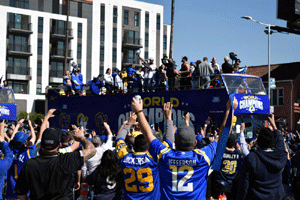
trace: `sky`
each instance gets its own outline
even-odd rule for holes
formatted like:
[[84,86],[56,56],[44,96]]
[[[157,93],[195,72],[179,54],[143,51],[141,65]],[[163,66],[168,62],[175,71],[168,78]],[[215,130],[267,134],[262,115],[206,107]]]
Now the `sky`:
[[[217,63],[221,65],[225,56],[229,56],[229,52],[234,52],[242,62],[240,66],[249,65],[247,66],[268,65],[268,35],[264,32],[265,26],[253,22],[253,21],[242,19],[241,16],[249,16],[258,21],[268,24],[286,27],[286,22],[277,18],[277,0],[183,0],[175,0],[174,37],[173,57],[177,64],[179,64],[183,56],[188,56],[188,62],[199,60],[203,60],[206,55],[210,61],[213,57],[217,57]],[[296,62],[300,61],[300,35],[281,33],[272,33],[270,41],[270,64]],[[162,5],[164,6],[164,24],[171,24],[171,0],[138,0],[140,1]]]

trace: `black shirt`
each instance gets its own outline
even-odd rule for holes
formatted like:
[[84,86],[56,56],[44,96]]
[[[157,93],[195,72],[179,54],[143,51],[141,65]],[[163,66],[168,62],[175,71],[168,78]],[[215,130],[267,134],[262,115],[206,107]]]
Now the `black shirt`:
[[231,64],[230,64],[226,62],[222,64],[222,69],[223,73],[232,73],[234,70]]
[[173,62],[169,60],[168,59],[168,63],[164,66],[166,66],[166,71],[167,77],[175,77],[176,75],[174,71],[176,68],[174,62]]
[[28,160],[23,166],[19,174],[16,185],[15,190],[16,195],[25,195],[29,190],[31,200],[41,200],[72,199],[73,189],[75,181],[75,171],[80,169],[83,164],[83,158],[78,151],[73,152],[65,154],[59,154],[55,153],[44,155],[46,154],[42,154],[39,157]]

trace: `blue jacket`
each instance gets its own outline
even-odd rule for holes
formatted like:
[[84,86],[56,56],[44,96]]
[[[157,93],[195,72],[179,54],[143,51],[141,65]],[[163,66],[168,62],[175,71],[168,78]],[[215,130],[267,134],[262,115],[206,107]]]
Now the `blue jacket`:
[[6,174],[8,170],[11,166],[13,162],[13,153],[10,149],[8,143],[4,142],[2,142],[1,145],[2,145],[2,149],[3,157],[0,158],[0,199],[2,199],[2,190],[4,182],[5,174]]
[[138,80],[134,77],[129,77],[137,72],[136,71],[136,70],[132,68],[128,68],[127,71],[127,75],[129,79],[129,80],[133,81],[134,80]]
[[87,85],[87,86],[91,87],[88,89],[96,94],[99,94],[100,90],[104,85],[100,80],[92,81],[92,80],[88,82]]
[[[81,89],[81,85],[84,85],[83,84],[80,80],[80,78],[78,74],[77,76],[74,74],[72,74],[71,78],[72,84],[72,88],[75,89]],[[79,85],[77,85],[76,82],[79,84],[81,84]]]
[[257,200],[262,199],[282,199],[285,195],[282,183],[282,174],[283,170],[286,165],[287,161],[287,156],[282,135],[280,134],[278,130],[274,130],[275,142],[275,148],[270,151],[259,149],[255,151],[250,153],[244,160],[239,179],[239,184],[238,193],[236,199],[238,200],[249,199],[253,199]]

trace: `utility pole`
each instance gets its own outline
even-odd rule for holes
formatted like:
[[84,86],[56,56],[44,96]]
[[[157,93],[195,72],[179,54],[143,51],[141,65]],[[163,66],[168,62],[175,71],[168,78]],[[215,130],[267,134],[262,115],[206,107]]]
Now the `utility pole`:
[[67,69],[68,61],[67,59],[68,55],[68,41],[69,29],[68,25],[69,27],[69,18],[70,6],[68,5],[70,5],[69,1],[71,0],[65,0],[66,5],[67,9],[67,13],[66,28],[66,33],[65,48],[65,59],[63,73],[64,73],[68,70],[70,69]]
[[173,38],[174,24],[174,20],[175,4],[175,0],[172,0],[172,4],[171,19],[171,26],[170,41],[170,45],[169,58],[173,58]]

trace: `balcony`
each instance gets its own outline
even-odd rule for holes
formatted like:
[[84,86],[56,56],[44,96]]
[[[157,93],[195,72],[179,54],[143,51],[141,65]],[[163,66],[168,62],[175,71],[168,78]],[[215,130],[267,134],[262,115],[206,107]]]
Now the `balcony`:
[[141,44],[141,38],[130,37],[126,35],[126,36],[123,37],[123,47],[131,48],[134,49],[138,49],[144,47]]
[[[52,27],[51,32],[51,36],[52,38],[61,39],[65,39],[66,37],[66,28],[64,27]],[[70,27],[68,30],[69,34],[68,32],[68,39],[72,39],[74,38],[73,35],[73,31]]]
[[28,34],[27,35],[34,33],[33,32],[31,29],[31,25],[33,24],[27,22],[27,21],[20,22],[14,21],[9,21],[8,26],[8,31],[11,33]]
[[8,49],[7,51],[9,55],[13,55],[26,56],[32,56],[31,50],[31,46],[30,45],[20,44],[13,44],[9,43],[8,45]]
[[50,77],[49,81],[50,83],[61,84],[63,83],[63,71],[51,70],[50,71]]
[[[51,59],[57,59],[64,60],[65,58],[65,49],[56,48],[52,48],[51,51]],[[73,60],[72,54],[72,50],[68,50],[68,52],[67,59],[69,60]]]
[[24,67],[8,66],[7,69],[7,79],[12,80],[19,80],[26,81],[31,80],[31,68]]

